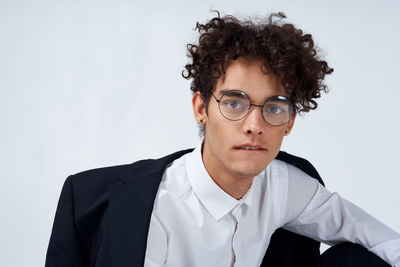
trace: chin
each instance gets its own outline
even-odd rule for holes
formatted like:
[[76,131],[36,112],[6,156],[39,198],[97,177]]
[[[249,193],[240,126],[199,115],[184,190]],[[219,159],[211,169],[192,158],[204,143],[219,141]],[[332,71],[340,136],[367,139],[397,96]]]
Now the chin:
[[241,162],[243,163],[239,163],[233,164],[232,172],[236,174],[234,175],[238,177],[248,178],[257,176],[259,174],[265,169],[266,165],[262,164],[254,164],[254,162],[250,162],[250,164],[247,162]]
[[236,171],[236,172],[248,177],[251,176],[255,176],[262,172],[272,160],[273,159],[271,159],[265,155],[256,157],[257,156],[247,155],[236,155],[230,159],[230,163],[229,165],[231,169]]

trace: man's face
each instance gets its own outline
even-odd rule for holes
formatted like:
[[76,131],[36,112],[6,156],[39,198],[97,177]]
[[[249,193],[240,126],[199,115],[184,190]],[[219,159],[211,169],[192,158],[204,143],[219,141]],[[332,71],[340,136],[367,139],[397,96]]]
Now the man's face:
[[[228,176],[234,178],[251,178],[259,174],[277,155],[280,149],[283,137],[289,133],[295,120],[295,116],[286,124],[279,126],[272,126],[265,122],[259,108],[254,106],[246,117],[237,121],[231,121],[222,116],[219,110],[217,101],[211,97],[208,107],[208,113],[205,112],[205,106],[200,104],[200,97],[195,95],[193,99],[194,109],[195,115],[198,120],[202,119],[206,126],[205,137],[203,148],[203,160],[206,167],[212,176]],[[240,90],[244,92],[249,96],[251,103],[259,105],[263,105],[266,99],[276,95],[287,96],[287,95],[278,77],[272,73],[266,74],[261,71],[261,67],[262,61],[256,60],[250,61],[246,59],[239,58],[231,63],[226,69],[226,74],[220,77],[216,84],[214,94],[218,100],[222,95],[221,90]],[[253,150],[243,149],[244,146],[257,146],[263,148],[260,150]]]

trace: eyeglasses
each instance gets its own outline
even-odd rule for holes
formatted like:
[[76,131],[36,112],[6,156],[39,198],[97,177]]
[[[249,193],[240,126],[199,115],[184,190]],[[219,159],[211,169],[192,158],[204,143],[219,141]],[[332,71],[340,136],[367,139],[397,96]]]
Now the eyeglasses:
[[222,116],[229,120],[233,121],[237,121],[242,119],[247,116],[250,111],[252,106],[260,107],[262,115],[265,121],[269,124],[273,126],[280,126],[289,122],[293,115],[294,109],[291,101],[287,97],[278,95],[270,97],[265,101],[263,105],[252,104],[248,95],[240,90],[229,90],[223,92],[219,100],[211,91],[211,93],[218,103],[220,112]]

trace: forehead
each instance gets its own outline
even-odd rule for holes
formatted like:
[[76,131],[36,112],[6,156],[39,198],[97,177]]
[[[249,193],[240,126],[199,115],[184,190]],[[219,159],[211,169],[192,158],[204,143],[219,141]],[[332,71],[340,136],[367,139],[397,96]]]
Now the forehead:
[[283,86],[278,76],[267,69],[261,60],[252,60],[240,58],[233,61],[226,67],[225,72],[217,81],[214,93],[219,94],[221,90],[230,90],[234,89],[242,91],[249,95],[250,98],[255,99],[264,99],[274,95],[280,95],[287,96]]

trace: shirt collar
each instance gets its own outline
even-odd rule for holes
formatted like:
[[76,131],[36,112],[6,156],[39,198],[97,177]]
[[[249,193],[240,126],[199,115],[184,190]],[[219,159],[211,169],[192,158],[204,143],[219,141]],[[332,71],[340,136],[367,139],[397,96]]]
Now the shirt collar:
[[239,201],[232,197],[220,188],[209,175],[203,163],[201,153],[202,143],[200,143],[189,156],[186,162],[186,170],[189,182],[195,194],[216,221],[224,216],[236,207],[244,203],[250,207],[253,198],[254,192],[255,177],[251,186],[244,196]]

